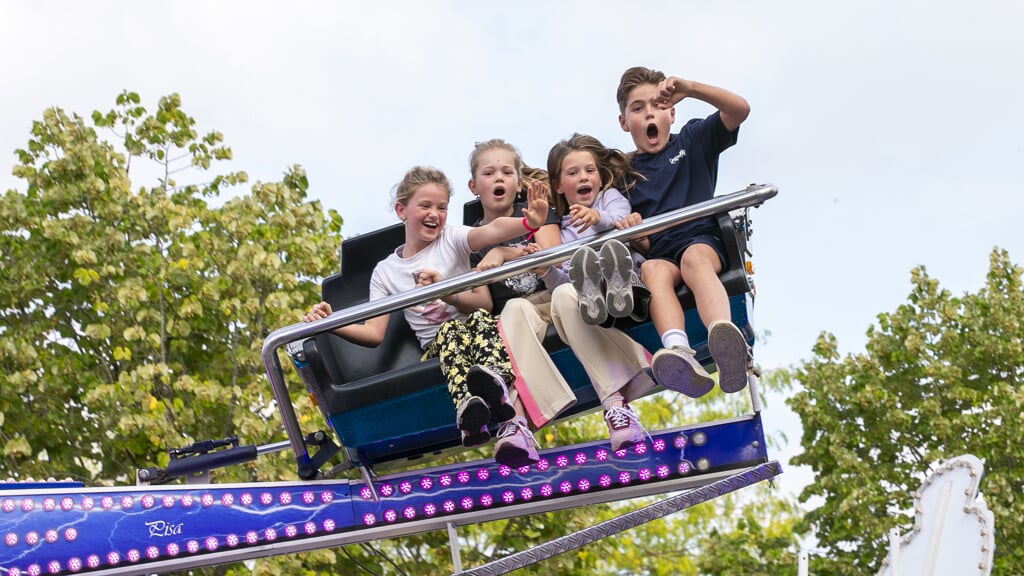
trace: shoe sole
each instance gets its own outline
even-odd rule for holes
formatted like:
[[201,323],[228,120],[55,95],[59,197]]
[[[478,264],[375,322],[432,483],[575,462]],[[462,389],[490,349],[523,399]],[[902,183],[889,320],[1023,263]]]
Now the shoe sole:
[[598,325],[605,321],[608,315],[605,298],[600,285],[602,276],[599,258],[596,252],[587,247],[580,247],[573,255],[570,261],[569,272],[570,281],[578,293],[580,314],[587,324]]
[[478,398],[476,402],[471,399],[459,415],[457,427],[464,432],[462,442],[464,447],[472,447],[486,444],[490,439],[490,432],[486,429],[491,417],[490,411],[483,400]]
[[664,353],[658,352],[652,360],[651,368],[656,382],[667,389],[679,392],[691,398],[700,398],[712,390],[715,382],[708,376],[698,373],[696,368],[684,359],[672,353]]
[[517,468],[533,464],[540,460],[539,458],[532,455],[529,450],[513,445],[505,445],[496,449],[494,457],[496,462],[511,468]]
[[720,323],[714,325],[709,332],[708,341],[708,349],[718,368],[719,374],[719,385],[723,392],[734,393],[742,390],[747,386],[748,350],[747,344],[741,332],[734,325],[726,323]]
[[624,244],[615,240],[611,240],[602,245],[599,257],[600,267],[606,286],[606,305],[608,315],[617,318],[627,317],[633,312],[634,304],[631,276],[633,265],[629,250]]
[[508,394],[507,387],[499,384],[491,374],[477,366],[472,366],[467,375],[467,387],[471,395],[480,397],[487,405],[490,411],[489,422],[494,423],[504,422],[515,417],[515,410],[508,402]]
[[636,440],[638,441],[630,440],[625,440],[616,447],[612,442],[610,446],[613,453],[628,449],[641,442],[643,440]]

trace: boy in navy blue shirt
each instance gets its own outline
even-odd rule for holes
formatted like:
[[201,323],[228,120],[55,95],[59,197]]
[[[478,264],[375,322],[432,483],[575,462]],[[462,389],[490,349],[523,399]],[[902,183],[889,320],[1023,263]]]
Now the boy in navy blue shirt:
[[[630,191],[631,206],[641,219],[712,199],[715,190],[719,154],[737,141],[738,128],[749,113],[749,105],[743,98],[724,89],[676,77],[666,77],[662,72],[635,66],[623,73],[617,92],[620,127],[631,134],[636,147],[631,166],[646,177]],[[665,347],[652,358],[652,369],[658,384],[696,398],[712,390],[714,382],[696,359],[685,332],[684,316],[675,288],[683,281],[694,295],[699,315],[709,330],[708,346],[719,372],[719,384],[724,392],[736,392],[746,387],[749,352],[743,333],[732,323],[727,293],[718,276],[725,263],[724,247],[712,216],[653,233],[648,238],[650,246],[641,270],[641,278],[651,292],[650,315]],[[674,105],[688,97],[703,101],[718,109],[708,117],[689,120],[675,135],[669,131],[675,120]],[[617,227],[622,228],[640,221],[635,217],[626,219]]]

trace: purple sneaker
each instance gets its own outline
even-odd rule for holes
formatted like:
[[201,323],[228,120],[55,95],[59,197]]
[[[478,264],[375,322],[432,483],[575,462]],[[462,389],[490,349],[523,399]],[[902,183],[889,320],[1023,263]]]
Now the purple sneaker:
[[640,423],[638,418],[629,405],[621,407],[615,407],[605,410],[604,417],[609,430],[609,435],[612,451],[615,452],[643,442],[647,432]]
[[509,402],[509,393],[504,378],[489,367],[481,365],[473,365],[468,372],[466,382],[470,394],[479,397],[487,404],[490,414],[490,423],[504,422],[512,419],[515,415],[514,409]]
[[719,385],[723,392],[730,393],[738,392],[746,387],[748,382],[748,369],[751,359],[750,350],[740,330],[731,322],[723,320],[713,321],[709,328],[708,343],[708,349],[718,368],[719,376]]
[[498,440],[495,447],[494,457],[498,463],[513,468],[517,468],[535,463],[539,460],[535,439],[528,427],[526,420],[521,417],[516,417],[502,424],[497,436]]
[[710,392],[714,385],[714,381],[700,363],[696,360],[693,349],[683,346],[676,346],[671,348],[664,348],[655,353],[651,362],[652,371],[656,382],[665,388],[682,393],[692,398],[698,398]]

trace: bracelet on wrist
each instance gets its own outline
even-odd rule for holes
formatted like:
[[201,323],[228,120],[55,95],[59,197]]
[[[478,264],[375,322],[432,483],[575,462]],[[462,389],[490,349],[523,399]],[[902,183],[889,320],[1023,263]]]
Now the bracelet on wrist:
[[522,219],[522,224],[525,229],[532,233],[533,233],[537,232],[540,228],[540,227],[535,228],[530,226],[529,223],[528,219],[525,215]]

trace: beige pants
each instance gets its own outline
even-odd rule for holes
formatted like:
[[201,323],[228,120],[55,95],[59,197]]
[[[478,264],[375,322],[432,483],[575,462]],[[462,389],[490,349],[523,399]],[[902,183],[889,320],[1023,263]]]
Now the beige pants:
[[532,424],[538,429],[576,402],[576,397],[541,344],[549,325],[553,324],[560,337],[572,350],[587,374],[601,401],[618,391],[627,402],[641,396],[655,384],[644,370],[649,366],[649,353],[622,331],[586,324],[578,310],[578,296],[572,285],[566,284],[556,288],[549,303],[537,298],[527,299],[519,298],[508,301],[502,313],[499,326],[509,352],[516,377],[514,387]]

